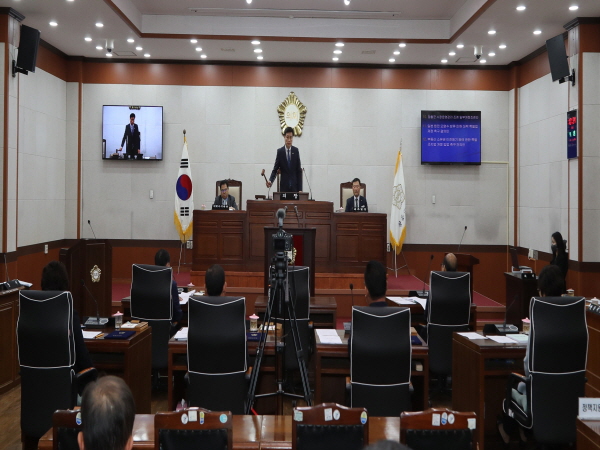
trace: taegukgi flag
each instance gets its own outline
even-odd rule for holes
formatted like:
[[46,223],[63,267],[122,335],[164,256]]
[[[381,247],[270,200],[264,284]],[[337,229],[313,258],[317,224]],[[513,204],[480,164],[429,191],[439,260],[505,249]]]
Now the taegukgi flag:
[[403,172],[401,149],[398,152],[395,168],[395,172],[393,185],[392,204],[389,224],[390,228],[389,232],[390,242],[391,246],[395,249],[396,254],[400,253],[406,236],[405,189],[405,184]]
[[184,141],[180,163],[180,166],[176,183],[174,222],[177,231],[182,242],[185,242],[191,238],[192,234],[192,213],[194,208],[193,204],[192,179],[188,156],[188,150],[187,141],[184,134]]

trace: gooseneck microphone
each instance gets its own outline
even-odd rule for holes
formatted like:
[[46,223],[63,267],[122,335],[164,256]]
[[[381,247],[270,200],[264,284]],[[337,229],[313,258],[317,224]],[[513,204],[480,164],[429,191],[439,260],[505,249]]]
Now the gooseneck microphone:
[[464,228],[463,234],[460,241],[457,252],[461,251],[460,250],[460,247],[464,238],[465,233],[466,233],[467,228],[466,224]]
[[513,299],[512,303],[505,308],[505,313],[503,325],[496,325],[497,332],[503,335],[511,333],[518,333],[518,328],[514,325],[510,324],[506,325],[508,311],[510,310],[515,303],[517,303],[518,298],[518,294],[516,294]]
[[91,227],[91,222],[88,218],[88,222],[87,220],[89,227],[90,227],[92,232],[94,236],[94,239],[97,239],[94,231],[92,225]]
[[417,296],[423,298],[428,298],[429,292],[430,291],[425,290],[425,288],[427,277],[431,270],[431,265],[434,258],[434,254],[431,254],[428,269],[426,273],[426,276],[423,281],[423,286],[422,291],[416,291]]
[[287,207],[286,205],[285,210],[281,208],[277,210],[276,217],[277,215],[278,221],[278,225],[281,229],[283,226],[283,220],[285,219]]
[[296,214],[298,225],[299,226],[300,226],[299,217],[298,207],[295,205],[294,204],[294,209]]
[[350,283],[349,286],[351,292],[352,306],[352,307],[354,306],[353,289],[354,288],[353,283]]
[[89,289],[86,285],[84,279],[81,279],[81,283],[95,303],[96,309],[96,317],[88,317],[84,324],[87,328],[104,328],[108,323],[110,319],[103,317],[102,319],[99,314],[99,306],[97,301]]
[[308,199],[312,201],[315,199],[313,199],[311,187],[307,176],[304,168],[302,168],[302,170],[303,172],[308,185],[310,194],[310,199]]

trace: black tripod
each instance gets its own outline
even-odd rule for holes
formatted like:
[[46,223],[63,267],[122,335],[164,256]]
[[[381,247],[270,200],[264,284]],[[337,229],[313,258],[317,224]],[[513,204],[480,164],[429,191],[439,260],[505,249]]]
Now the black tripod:
[[[276,253],[271,266],[269,298],[263,325],[263,330],[257,351],[254,367],[251,375],[250,384],[246,406],[246,414],[250,414],[256,398],[279,396],[285,396],[295,398],[304,399],[309,407],[311,403],[310,390],[307,370],[302,350],[294,305],[290,298],[290,291],[287,278],[288,270],[288,260],[283,251]],[[293,339],[295,353],[299,368],[304,396],[286,392],[283,387],[283,369],[280,363],[280,358],[276,355],[275,359],[276,387],[276,392],[261,394],[255,394],[258,377],[267,339],[268,330],[264,330],[271,322],[272,313],[275,306],[279,312],[279,316],[284,318],[283,322],[286,323],[286,318],[289,323]],[[277,328],[275,325],[275,346],[277,353],[283,354],[286,345],[277,333]],[[278,234],[284,231],[280,229]]]

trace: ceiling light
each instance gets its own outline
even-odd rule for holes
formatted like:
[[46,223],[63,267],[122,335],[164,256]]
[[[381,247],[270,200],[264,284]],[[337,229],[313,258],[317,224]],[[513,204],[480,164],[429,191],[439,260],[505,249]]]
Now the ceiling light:
[[145,57],[147,58],[151,56],[149,53],[145,53],[144,56]]
[[337,61],[340,59],[337,57],[333,57],[332,59],[333,61]]
[[400,51],[397,50],[392,53],[395,55],[400,55]]
[[202,48],[201,47],[197,47],[194,49],[198,52],[202,51]]
[[102,24],[104,23],[98,22],[94,25],[96,25],[96,27],[101,28],[105,25]]
[[479,63],[483,64],[487,62],[485,59],[481,59],[480,58]]
[[337,49],[332,53],[337,54],[341,54],[342,52],[342,50]]
[[389,61],[391,63],[395,62],[395,59],[394,58],[390,58]]
[[574,11],[578,9],[579,7],[577,5],[573,5],[569,7],[569,10]]
[[257,48],[253,50],[255,51],[253,52],[258,53],[262,53],[262,49],[258,48]]
[[260,45],[260,41],[258,40],[254,40],[250,42],[252,43],[250,44],[255,45]]
[[449,56],[454,56],[457,54],[453,51],[450,51],[449,54]]
[[536,30],[532,32],[534,33],[532,34],[538,35],[542,33],[542,31],[540,30]]
[[202,59],[206,59],[207,57],[207,55],[203,54],[201,56]]
[[263,56],[262,55],[258,55],[260,56],[257,56],[258,61],[259,60],[263,60]]
[[134,39],[132,38],[128,38],[127,41],[129,43],[133,43],[134,41]]
[[85,41],[87,42],[91,42],[92,40],[92,38],[88,36],[89,37],[85,37]]
[[526,6],[522,5],[520,5],[516,7],[516,10],[519,11],[524,11],[526,8]]
[[449,61],[446,59],[442,59],[441,61],[442,63],[446,63]]
[[492,57],[495,56],[495,52],[490,52],[489,51],[488,56]]
[[49,25],[53,27],[55,27],[59,24],[56,23],[58,22],[53,21],[49,22]]
[[101,50],[104,48],[100,45],[97,45],[96,48],[97,50]]
[[68,0],[66,1],[72,2],[75,0]]
[[140,46],[137,46],[136,49],[137,51],[141,51],[144,49]]
[[106,55],[108,57],[113,57],[113,54],[111,52],[107,52]]
[[490,35],[495,35],[496,33],[496,31],[494,30],[489,30],[488,33]]
[[351,1],[352,0],[344,0],[344,3],[346,6],[350,5]]
[[401,43],[400,42],[399,47],[403,48],[406,47],[406,43]]
[[337,47],[344,47],[345,44],[341,42],[338,42],[334,45]]
[[501,49],[505,49],[506,47],[506,45],[504,44],[500,44],[499,47]]
[[247,5],[248,4],[251,4],[252,2],[252,0],[246,0]]
[[190,39],[190,41],[192,44],[196,44],[198,42],[197,39]]
[[457,47],[459,49],[460,49],[464,48],[464,44],[457,44],[456,48]]

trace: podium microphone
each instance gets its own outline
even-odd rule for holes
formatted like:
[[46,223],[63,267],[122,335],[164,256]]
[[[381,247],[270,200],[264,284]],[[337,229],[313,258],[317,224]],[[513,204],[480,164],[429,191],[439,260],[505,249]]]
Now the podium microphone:
[[101,318],[99,315],[99,306],[97,301],[91,292],[87,287],[84,279],[81,279],[81,284],[87,291],[90,296],[93,300],[96,306],[96,313],[97,311],[96,317],[88,317],[84,323],[85,327],[90,329],[98,328],[103,329],[108,323],[110,319],[103,317]]
[[[344,322],[343,324],[345,333],[349,333],[351,330],[351,322]],[[354,289],[353,283],[350,283],[349,286],[351,293],[352,305],[352,309],[354,306],[354,302],[353,291],[353,287]]]
[[91,222],[88,218],[88,224],[91,229],[92,232],[94,236],[94,239],[97,239],[94,231],[92,225],[91,227]]
[[304,168],[302,168],[302,170],[303,172],[308,185],[310,194],[310,201],[314,201],[314,199],[312,195],[312,192],[310,184],[308,179]]
[[[426,276],[423,282],[423,286],[422,291],[416,291],[416,295],[419,297],[424,298],[428,298],[429,291],[425,291],[426,280]],[[434,254],[431,254],[427,274],[429,274],[431,269],[431,264],[434,258]]]
[[467,228],[466,224],[464,228],[463,234],[460,241],[457,252],[461,251],[460,250],[460,247],[464,238],[465,233],[466,233]]

